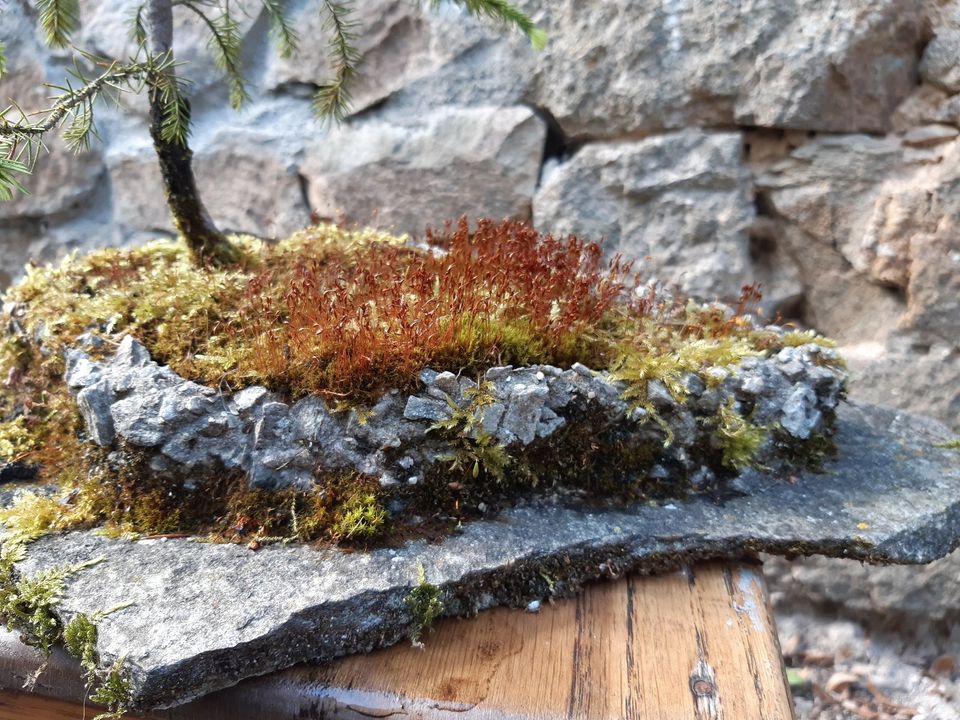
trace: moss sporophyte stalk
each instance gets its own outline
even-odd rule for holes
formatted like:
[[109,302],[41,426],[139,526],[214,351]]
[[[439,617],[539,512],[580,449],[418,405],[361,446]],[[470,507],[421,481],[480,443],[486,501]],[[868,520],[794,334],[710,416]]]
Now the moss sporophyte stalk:
[[[37,533],[98,526],[111,535],[193,533],[254,544],[319,540],[360,545],[398,540],[412,533],[444,531],[470,516],[471,508],[496,506],[518,495],[568,487],[624,502],[655,494],[684,494],[690,487],[684,472],[659,469],[664,448],[671,448],[675,433],[668,407],[695,404],[705,440],[691,448],[704,468],[721,477],[751,465],[760,447],[787,443],[778,427],[755,421],[750,402],[729,399],[710,407],[690,388],[718,388],[739,365],[796,348],[822,347],[817,363],[840,364],[830,341],[811,332],[760,328],[747,314],[756,290],[747,287],[739,311],[681,300],[644,288],[634,267],[618,258],[605,260],[599,247],[573,237],[554,239],[518,222],[462,221],[415,244],[403,236],[326,226],[310,227],[277,244],[236,236],[237,262],[229,266],[199,266],[184,243],[163,240],[137,248],[73,255],[55,267],[33,267],[5,296],[0,372],[7,382],[0,398],[0,462],[60,489],[23,495],[1,518],[18,532]],[[332,415],[359,431],[376,432],[381,398],[424,390],[423,372],[451,374],[462,386],[443,399],[423,437],[443,447],[431,468],[391,489],[361,467],[315,468],[311,482],[278,489],[254,486],[242,470],[225,467],[199,478],[156,471],[156,456],[119,436],[109,448],[92,442],[64,376],[66,351],[81,346],[90,363],[107,362],[128,334],[143,344],[151,359],[227,398],[260,385],[289,403],[313,396],[323,398]],[[486,374],[501,367],[592,368],[619,388],[622,417],[611,419],[609,408],[585,399],[575,423],[559,418],[530,442],[505,441],[489,424],[511,393],[496,395]],[[390,437],[376,451],[406,468]],[[300,458],[292,456],[273,463],[280,470]]]

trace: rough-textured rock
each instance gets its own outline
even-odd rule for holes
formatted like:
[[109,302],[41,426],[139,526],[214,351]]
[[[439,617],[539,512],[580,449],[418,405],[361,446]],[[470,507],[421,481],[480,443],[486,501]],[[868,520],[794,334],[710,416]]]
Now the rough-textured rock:
[[699,297],[736,296],[742,284],[750,281],[747,229],[754,217],[749,178],[741,163],[742,143],[741,134],[690,130],[632,142],[586,145],[567,162],[548,170],[534,200],[534,223],[542,230],[557,233],[574,233],[598,240],[608,252],[619,252],[637,261],[645,274],[677,285]]
[[[226,230],[245,232],[268,237],[285,237],[310,223],[310,214],[297,169],[293,161],[280,150],[273,148],[276,144],[270,136],[258,133],[244,133],[231,130],[216,135],[197,155],[197,181],[209,211],[216,216],[219,226]],[[259,178],[257,183],[246,183],[242,178]]]
[[529,108],[438,109],[400,124],[369,119],[343,127],[305,148],[301,171],[307,180],[311,208],[319,217],[337,219],[342,213],[347,219],[419,234],[430,226],[440,227],[445,219],[457,219],[460,215],[528,218],[545,141],[546,125]]
[[957,127],[945,124],[929,124],[913,128],[904,134],[903,142],[908,145],[915,147],[927,147],[936,145],[947,142],[956,138],[960,131]]
[[955,623],[960,622],[960,553],[954,553],[923,567],[908,567],[900,566],[880,567],[840,561],[831,558],[813,557],[789,561],[774,557],[765,558],[764,572],[770,583],[777,609],[787,612],[813,608],[833,609],[837,614],[880,623]]
[[[941,159],[934,163],[911,154],[909,133],[901,146],[897,137],[880,139],[857,136],[818,138],[790,151],[785,159],[769,163],[755,176],[764,201],[765,236],[772,238],[776,250],[770,264],[796,263],[807,286],[803,311],[804,320],[843,340],[854,378],[851,385],[854,396],[876,401],[885,398],[913,411],[934,413],[955,425],[960,402],[957,391],[958,306],[957,285],[960,274],[960,236],[956,229],[959,145],[954,138],[934,145]],[[923,383],[924,392],[918,392],[918,381]]]
[[[881,131],[889,129],[889,117],[897,105],[915,87],[916,51],[926,34],[923,2],[916,0],[894,0],[890,2],[827,4],[814,0],[785,3],[773,1],[768,7],[740,7],[757,23],[756,10],[771,12],[783,25],[774,39],[759,52],[743,85],[749,94],[739,99],[736,108],[736,118],[739,124],[838,132]],[[822,31],[811,33],[811,27],[819,27]]]
[[[757,187],[764,195],[768,212],[804,232],[813,240],[840,250],[847,261],[877,284],[906,289],[914,272],[911,266],[914,244],[922,244],[927,235],[936,236],[949,246],[956,235],[950,224],[956,212],[955,188],[960,177],[955,168],[960,149],[954,140],[956,129],[943,126],[922,126],[904,136],[904,143],[913,145],[942,144],[943,163],[929,165],[908,154],[896,138],[877,139],[865,136],[830,137],[813,141],[793,151],[786,159],[774,163],[757,176]],[[930,285],[943,293],[938,300],[951,293],[944,274]],[[936,303],[910,292],[911,306],[930,307]],[[921,255],[949,257],[949,248],[941,247],[941,253],[917,253]]]
[[706,125],[741,125],[847,132],[886,130],[895,106],[914,89],[918,44],[923,36],[923,3],[919,0],[887,0],[869,3],[825,3],[818,0],[760,0],[732,5],[707,2],[638,3],[603,0],[586,4],[568,0],[543,6],[543,22],[552,40],[538,63],[537,102],[550,108],[568,134],[600,136],[634,131]]
[[410,630],[411,618],[403,600],[417,581],[418,562],[441,591],[447,614],[463,614],[501,603],[521,606],[552,592],[539,570],[546,569],[554,579],[552,593],[569,594],[583,581],[633,570],[662,568],[702,557],[739,557],[746,549],[788,554],[821,553],[880,562],[924,563],[947,554],[960,538],[960,469],[950,451],[933,447],[950,434],[938,423],[875,408],[853,406],[841,408],[839,431],[841,454],[822,475],[802,474],[793,481],[750,472],[744,479],[750,493],[721,504],[700,495],[655,507],[645,503],[618,510],[588,512],[565,506],[514,507],[493,520],[473,522],[438,545],[420,541],[362,554],[279,545],[254,553],[244,547],[174,540],[118,541],[85,532],[46,537],[31,545],[20,572],[100,557],[104,561],[70,578],[59,612],[64,619],[125,603],[134,604],[101,620],[97,648],[105,665],[125,655],[137,706],[173,705],[237,681],[303,661],[317,660],[394,643]]
[[703,461],[695,448],[711,444],[711,428],[702,421],[724,404],[748,415],[756,425],[780,428],[783,437],[771,432],[756,458],[761,462],[776,462],[782,442],[808,439],[812,434],[829,430],[828,422],[843,395],[845,373],[828,362],[837,360],[835,351],[813,344],[785,348],[770,360],[747,356],[740,365],[727,368],[722,384],[708,391],[705,382],[692,373],[687,377],[688,402],[679,404],[660,381],[648,382],[647,395],[660,414],[658,423],[639,410],[628,420],[629,406],[622,396],[625,386],[602,372],[594,372],[582,366],[567,370],[549,366],[491,368],[486,374],[482,392],[489,396],[484,403],[472,404],[477,383],[448,372],[422,371],[423,392],[405,396],[395,391],[383,395],[360,422],[358,411],[334,412],[318,397],[308,397],[289,405],[264,388],[250,387],[231,397],[177,376],[170,368],[153,363],[146,348],[128,335],[108,363],[95,363],[81,350],[68,350],[65,381],[74,393],[90,439],[106,449],[118,442],[150,453],[150,471],[198,483],[211,472],[240,470],[255,487],[312,487],[315,469],[336,470],[347,467],[378,478],[384,487],[419,481],[433,465],[456,451],[452,440],[431,432],[431,428],[460,414],[475,419],[471,437],[476,438],[481,429],[501,447],[520,451],[570,425],[588,423],[596,437],[613,427],[623,432],[623,444],[664,444],[662,421],[674,434],[658,463],[672,474],[691,475]]
[[888,343],[849,343],[842,349],[851,371],[851,385],[855,390],[855,396],[867,402],[884,402],[916,412],[930,413],[943,419],[960,434],[960,394],[956,391],[960,385],[960,358],[955,341],[926,343],[906,335],[893,337]]
[[[226,231],[241,232],[270,237],[284,237],[308,224],[310,217],[294,161],[279,143],[268,135],[227,129],[204,139],[196,153],[196,177],[204,203],[221,228]],[[173,231],[173,224],[166,204],[158,163],[152,148],[144,148],[133,154],[112,155],[108,159],[110,181],[114,189],[113,221],[129,231]],[[254,177],[259,179],[254,183],[245,180]]]
[[830,136],[804,144],[783,160],[775,163],[756,177],[757,188],[765,195],[769,204],[769,211],[786,220],[819,241],[840,249],[849,261],[863,272],[867,265],[861,256],[862,235],[868,209],[880,194],[882,181],[896,170],[903,174],[903,158],[901,144],[895,138],[877,138],[864,135]]
[[[364,31],[358,38],[359,61],[365,71],[352,92],[354,112],[359,112],[385,99],[392,92],[435,69],[443,61],[430,48],[431,33],[427,13],[416,4],[399,0],[375,0],[356,8],[358,21],[363,23]],[[327,43],[309,40],[301,43],[296,54],[286,59],[272,52],[266,59],[264,85],[274,90],[294,85],[308,89],[321,86],[329,82],[335,73],[330,61],[330,49]],[[290,17],[302,38],[318,39],[326,36],[328,18],[312,0],[299,0],[290,4]]]
[[938,16],[934,29],[934,36],[925,48],[919,69],[924,80],[950,93],[957,93],[960,89],[960,68],[957,63],[957,54],[960,50],[960,6],[955,2],[945,2],[941,11],[933,13]]

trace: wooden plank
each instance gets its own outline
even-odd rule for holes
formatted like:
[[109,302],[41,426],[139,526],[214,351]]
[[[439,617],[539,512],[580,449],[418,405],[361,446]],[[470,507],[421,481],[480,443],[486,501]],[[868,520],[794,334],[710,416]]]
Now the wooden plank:
[[[0,693],[0,720],[89,720],[96,716],[101,710],[93,706],[84,707],[75,703],[22,692],[11,692],[5,691]],[[124,720],[135,720],[137,719],[128,717]]]
[[[295,717],[340,718],[461,718],[465,720],[606,719],[669,720],[792,720],[794,715],[760,566],[709,564],[667,575],[632,578],[594,585],[574,599],[545,604],[539,615],[497,608],[469,620],[446,620],[426,637],[423,650],[404,645],[319,666],[302,666],[250,681],[177,709],[150,715],[171,720],[266,720]],[[45,709],[42,699],[17,697],[0,694],[0,719],[60,720],[66,717],[62,704]]]

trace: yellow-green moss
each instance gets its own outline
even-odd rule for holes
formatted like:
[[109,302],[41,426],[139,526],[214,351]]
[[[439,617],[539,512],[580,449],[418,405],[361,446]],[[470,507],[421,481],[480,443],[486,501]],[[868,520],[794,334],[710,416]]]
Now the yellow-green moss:
[[723,465],[731,469],[738,470],[752,466],[758,451],[769,435],[769,428],[751,423],[733,408],[733,399],[729,403],[719,407],[713,434],[714,441],[721,451]]
[[65,648],[80,661],[93,702],[106,706],[107,712],[97,715],[94,720],[118,720],[129,707],[130,686],[122,667],[122,658],[106,672],[98,670],[96,648],[97,631],[95,626],[102,618],[128,606],[123,605],[89,616],[79,613],[64,627],[56,608],[62,600],[66,581],[72,576],[102,562],[101,557],[70,565],[58,565],[30,574],[17,573],[15,565],[25,559],[28,544],[49,531],[68,526],[74,510],[68,509],[61,498],[29,492],[20,494],[12,507],[1,511],[0,520],[5,526],[0,545],[0,619],[8,630],[17,632],[22,642],[36,648],[46,659],[55,645],[62,642]]
[[0,510],[0,518],[9,536],[29,541],[49,532],[100,526],[110,536],[149,536],[188,532],[220,541],[257,541],[368,540],[386,531],[387,514],[378,501],[379,483],[356,473],[327,473],[313,490],[250,488],[245,477],[235,473],[214,475],[201,484],[187,486],[182,479],[158,477],[144,470],[145,456],[126,448],[121,451],[113,469],[108,469],[102,451],[91,451],[93,468],[83,478],[67,480],[59,490],[49,493],[21,492],[10,506]]
[[4,458],[14,463],[30,451],[35,449],[38,441],[35,434],[31,432],[24,417],[19,417],[8,422],[0,423],[0,458]]
[[745,357],[765,355],[769,349],[762,344],[767,340],[748,327],[728,322],[719,322],[713,315],[713,309],[689,303],[681,312],[671,312],[667,317],[621,318],[619,333],[622,337],[616,344],[616,354],[611,366],[613,377],[628,384],[625,398],[655,414],[647,399],[647,384],[654,379],[662,382],[677,402],[686,401],[687,392],[683,383],[684,377],[687,373],[701,374],[708,368],[737,366]]
[[[108,338],[133,334],[150,349],[152,356],[184,376],[215,384],[231,371],[240,374],[234,381],[252,380],[246,365],[251,350],[244,338],[229,335],[230,324],[247,321],[245,299],[251,279],[261,272],[289,272],[293,264],[308,257],[320,260],[328,256],[351,257],[362,248],[377,244],[397,245],[406,239],[370,230],[352,231],[330,226],[317,226],[300,231],[281,243],[268,244],[244,235],[231,238],[241,255],[240,263],[224,268],[198,266],[182,240],[158,240],[137,248],[98,250],[85,255],[73,254],[56,267],[30,267],[24,281],[7,291],[7,301],[24,305],[23,327],[27,335],[43,328],[47,367],[61,372],[63,348],[89,329]],[[266,288],[260,302],[278,298],[284,288],[282,276],[278,285]],[[19,364],[23,365],[23,350],[16,351]]]
[[72,565],[57,566],[40,571],[32,575],[18,575],[13,566],[25,557],[25,538],[8,538],[0,542],[0,617],[9,630],[16,630],[25,644],[38,648],[45,655],[49,655],[52,648],[62,637],[63,626],[53,610],[62,598],[65,582],[71,576],[98,563],[98,559]]
[[128,710],[131,697],[131,687],[124,670],[125,658],[120,658],[109,668],[103,671],[99,667],[99,656],[96,649],[99,622],[108,615],[130,606],[124,605],[96,613],[92,617],[82,613],[77,613],[64,628],[62,638],[65,649],[80,662],[86,684],[86,688],[92,701],[107,708],[107,712],[97,715],[93,720],[119,720]]
[[20,540],[30,540],[52,531],[66,528],[74,524],[71,510],[60,500],[60,493],[52,494],[41,494],[33,492],[23,492],[18,495],[9,507],[0,508],[0,521],[4,526],[9,538]]
[[783,346],[792,347],[796,347],[808,344],[816,344],[828,348],[835,348],[837,342],[820,334],[813,330],[807,330],[803,331],[795,330],[784,333],[781,342]]
[[411,641],[414,646],[420,646],[422,636],[442,613],[444,608],[439,588],[428,582],[423,564],[418,562],[418,582],[405,599],[406,605],[412,620],[410,633]]
[[496,442],[495,438],[482,428],[482,409],[494,402],[491,383],[484,382],[464,390],[464,397],[468,402],[462,407],[448,399],[451,417],[437,422],[428,428],[428,432],[438,432],[453,445],[453,450],[439,459],[449,464],[449,471],[457,475],[467,474],[476,481],[483,472],[484,477],[502,483],[512,459],[504,447]]
[[92,720],[119,720],[127,713],[131,700],[131,685],[124,671],[125,658],[119,658],[110,669],[105,672],[102,677],[98,677],[90,697],[91,702],[107,707],[107,712],[99,714]]
[[366,540],[371,539],[383,533],[387,519],[387,513],[373,493],[354,495],[340,508],[331,529],[335,538],[347,540]]

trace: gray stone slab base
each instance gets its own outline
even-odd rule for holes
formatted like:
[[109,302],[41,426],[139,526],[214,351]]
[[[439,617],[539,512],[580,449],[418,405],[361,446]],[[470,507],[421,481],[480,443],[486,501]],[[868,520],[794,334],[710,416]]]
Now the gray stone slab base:
[[152,708],[176,705],[247,678],[308,661],[320,661],[395,643],[407,636],[412,623],[405,602],[423,564],[428,580],[441,588],[446,614],[467,615],[498,604],[522,605],[532,599],[572,593],[585,582],[629,572],[652,572],[702,558],[733,558],[759,551],[785,555],[823,554],[877,563],[926,563],[949,553],[960,540],[960,452],[934,447],[951,437],[946,428],[936,422],[870,406],[844,405],[838,414],[839,457],[828,463],[826,473],[783,478],[750,472],[743,478],[751,493],[719,503],[705,496],[603,511],[531,504],[507,510],[495,520],[476,521],[437,545],[421,541],[366,553],[279,544],[254,552],[245,547],[180,540],[119,541],[85,531],[43,538],[30,546],[20,572],[100,557],[105,560],[71,578],[59,611],[65,621],[78,612],[90,613],[122,603],[134,604],[102,620],[97,645],[104,666],[125,656],[137,708]]

